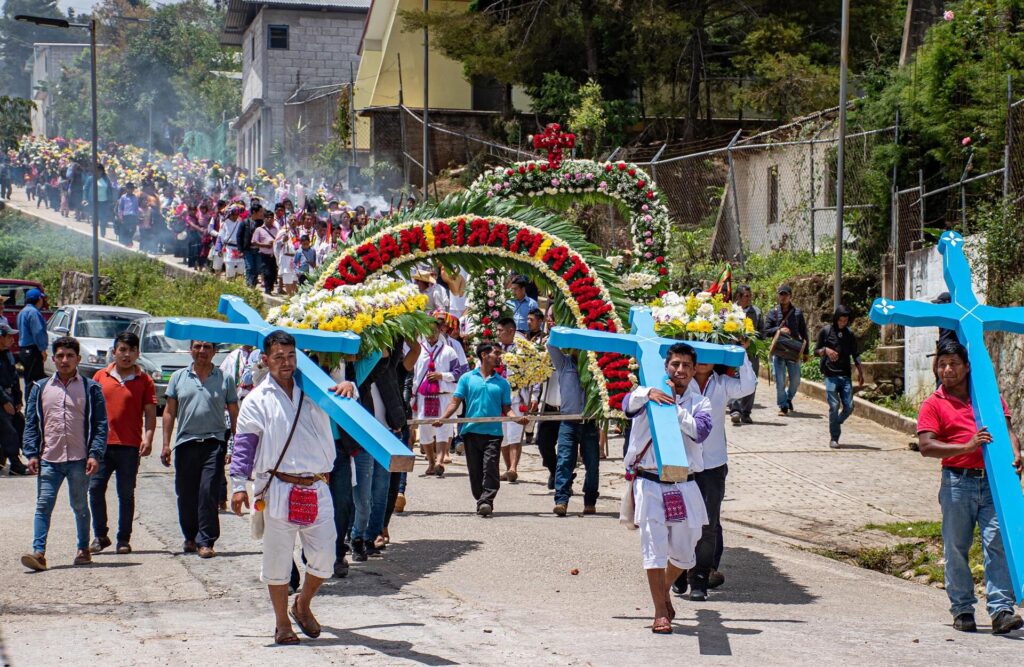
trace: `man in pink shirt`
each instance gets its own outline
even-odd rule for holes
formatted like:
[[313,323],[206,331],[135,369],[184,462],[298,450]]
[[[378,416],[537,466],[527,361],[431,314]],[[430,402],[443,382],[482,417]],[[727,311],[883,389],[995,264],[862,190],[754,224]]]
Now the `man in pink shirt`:
[[[945,589],[950,600],[955,629],[965,632],[977,631],[973,610],[977,601],[968,555],[974,540],[975,525],[979,527],[984,555],[984,574],[988,612],[992,620],[992,634],[1005,634],[1024,626],[1024,620],[1014,612],[1014,598],[1011,580],[991,490],[986,473],[982,448],[993,441],[987,428],[977,429],[970,393],[970,366],[966,349],[953,339],[940,344],[936,356],[936,370],[942,384],[921,406],[917,427],[921,456],[943,459],[939,499],[942,512],[942,531],[945,565]],[[1014,456],[1013,464],[1019,475],[1022,469],[1020,444],[1010,422],[1010,414],[1004,400],[1003,405]]]
[[95,473],[105,453],[108,427],[105,401],[102,390],[96,382],[78,375],[80,357],[78,341],[72,337],[61,337],[52,344],[53,359],[58,371],[53,377],[39,380],[32,385],[26,415],[24,449],[30,472],[39,474],[32,552],[21,557],[21,563],[32,570],[41,571],[47,569],[45,551],[51,516],[61,486],[66,478],[77,531],[77,553],[73,564],[80,565],[91,563],[89,548],[90,514],[87,499],[89,477]]

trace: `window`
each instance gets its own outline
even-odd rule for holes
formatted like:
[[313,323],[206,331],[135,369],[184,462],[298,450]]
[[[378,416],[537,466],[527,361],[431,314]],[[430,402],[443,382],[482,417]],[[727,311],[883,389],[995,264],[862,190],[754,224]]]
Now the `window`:
[[55,312],[48,322],[47,329],[48,331],[55,332],[59,327],[68,328],[68,312],[62,309]]
[[767,171],[767,193],[768,197],[767,204],[767,225],[776,224],[779,220],[779,173],[777,165],[771,165]]
[[288,43],[288,31],[289,29],[287,25],[268,25],[268,49],[282,49],[286,50],[289,48]]
[[137,316],[122,314],[94,312],[80,312],[75,322],[74,331],[75,336],[85,338],[98,338],[113,339],[127,328]]

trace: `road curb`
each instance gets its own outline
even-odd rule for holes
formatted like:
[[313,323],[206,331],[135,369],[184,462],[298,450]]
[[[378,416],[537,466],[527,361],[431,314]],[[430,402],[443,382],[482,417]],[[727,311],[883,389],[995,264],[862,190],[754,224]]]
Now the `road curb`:
[[[912,436],[917,436],[917,426],[915,421],[896,412],[855,396],[854,401],[854,415],[867,419],[887,428]],[[797,393],[810,397],[819,401],[827,403],[827,393],[824,384],[802,378]],[[759,375],[764,379],[770,379],[766,367],[762,365]]]

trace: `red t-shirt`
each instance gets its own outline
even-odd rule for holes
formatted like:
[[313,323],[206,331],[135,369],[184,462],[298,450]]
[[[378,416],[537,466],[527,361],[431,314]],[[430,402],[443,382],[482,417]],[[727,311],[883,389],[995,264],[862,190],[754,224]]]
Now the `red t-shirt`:
[[123,383],[111,374],[115,364],[111,365],[96,372],[93,378],[100,385],[105,399],[108,418],[108,444],[141,447],[142,441],[144,406],[157,404],[154,380],[136,366],[136,372]]
[[[935,392],[924,401],[920,409],[917,424],[917,433],[932,432],[939,441],[951,444],[963,444],[969,442],[978,431],[972,406],[946,393],[941,385]],[[945,467],[972,468],[984,468],[983,450],[979,447],[973,453],[943,458],[941,463]],[[1005,416],[1010,418],[1010,411],[1004,400],[1000,396]]]

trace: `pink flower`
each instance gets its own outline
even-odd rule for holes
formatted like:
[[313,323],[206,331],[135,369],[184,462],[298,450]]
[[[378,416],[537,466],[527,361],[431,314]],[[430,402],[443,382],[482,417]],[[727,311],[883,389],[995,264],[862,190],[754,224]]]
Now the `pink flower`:
[[551,179],[551,185],[555,187],[556,187],[560,184],[560,180],[558,178],[555,178]]
[[943,15],[943,19],[948,22],[953,20],[955,17],[954,11],[950,10],[946,10]]
[[647,246],[653,245],[653,239],[648,237],[648,238],[645,239],[645,245],[649,245]]
[[649,211],[649,207],[647,204],[643,204],[641,208],[641,210],[645,212]]
[[645,259],[651,259],[653,256],[654,255],[650,252],[645,252],[644,255]]
[[961,145],[965,147],[970,145],[972,141],[971,137],[967,136],[967,137],[962,138]]

